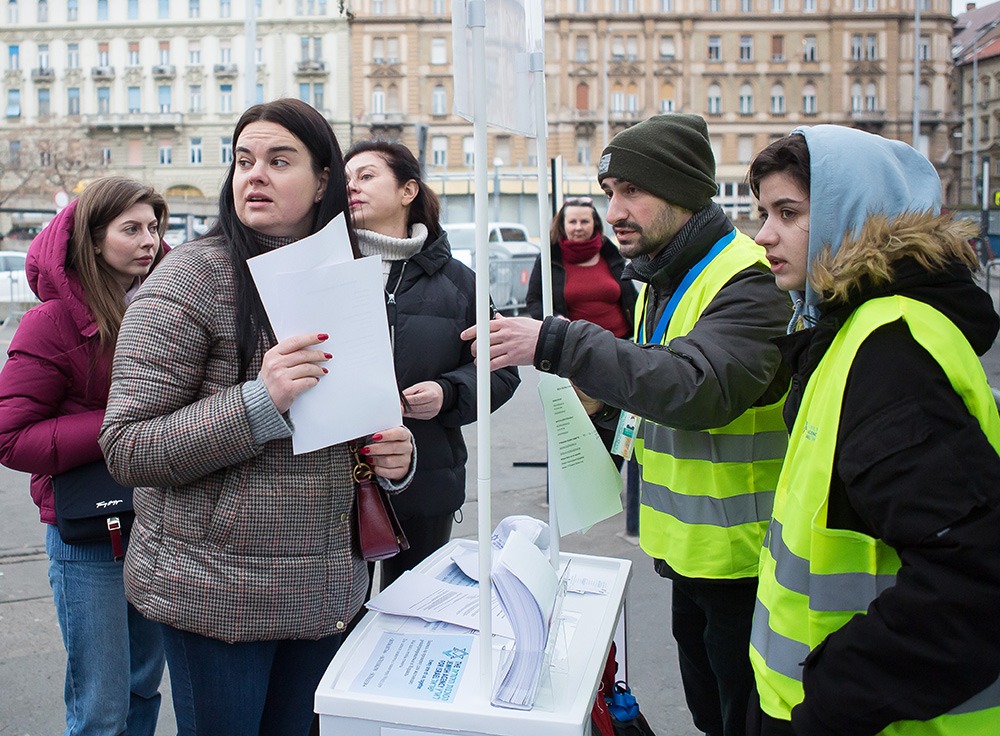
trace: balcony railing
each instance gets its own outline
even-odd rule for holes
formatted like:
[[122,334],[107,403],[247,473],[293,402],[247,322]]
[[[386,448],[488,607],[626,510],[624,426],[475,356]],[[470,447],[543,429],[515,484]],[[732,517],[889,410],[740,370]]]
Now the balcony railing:
[[218,77],[235,77],[238,73],[238,66],[235,64],[229,63],[231,64],[215,64],[213,68],[214,74]]
[[167,78],[173,78],[176,74],[176,69],[175,65],[169,64],[163,64],[154,66],[153,65],[152,72],[153,77],[158,79]]
[[55,79],[55,72],[54,68],[48,67],[41,67],[32,69],[31,74],[32,81],[51,81]]
[[115,70],[113,66],[93,66],[91,72],[93,79],[112,80],[115,78]]
[[296,73],[314,74],[327,72],[325,62],[318,60],[301,60],[297,62]]
[[93,128],[139,128],[146,129],[158,127],[180,127],[183,123],[183,113],[113,113],[82,116],[81,121],[84,125]]

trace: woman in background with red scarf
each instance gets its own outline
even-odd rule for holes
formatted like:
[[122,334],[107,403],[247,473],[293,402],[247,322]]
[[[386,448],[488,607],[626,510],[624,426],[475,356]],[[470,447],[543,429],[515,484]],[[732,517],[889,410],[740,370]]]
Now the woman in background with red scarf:
[[[603,233],[603,223],[590,197],[568,198],[553,219],[550,231],[550,245],[552,258],[553,313],[574,320],[586,320],[609,330],[618,338],[631,337],[633,330],[634,307],[638,294],[630,281],[621,281],[625,261],[618,249]],[[540,255],[531,274],[526,300],[528,312],[534,319],[543,319]],[[609,449],[614,434],[614,430],[598,427],[599,433]],[[616,465],[621,466],[622,458],[613,455]]]

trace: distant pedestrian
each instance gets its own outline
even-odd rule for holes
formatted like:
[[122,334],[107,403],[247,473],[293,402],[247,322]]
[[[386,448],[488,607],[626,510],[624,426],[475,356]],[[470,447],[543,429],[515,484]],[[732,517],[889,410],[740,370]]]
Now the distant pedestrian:
[[[419,164],[409,149],[399,143],[367,139],[354,144],[345,156],[350,210],[361,254],[382,256],[386,305],[392,339],[396,378],[405,401],[404,423],[412,433],[419,460],[411,486],[392,500],[411,548],[381,562],[381,583],[384,588],[450,540],[453,517],[465,500],[467,448],[460,428],[477,420],[476,369],[468,343],[460,339],[460,332],[475,321],[475,273],[452,256],[446,234],[439,221],[440,206],[436,195],[421,178]],[[505,404],[520,382],[516,368],[506,368],[490,374],[491,405],[494,410]]]
[[[614,422],[624,411],[640,419],[635,452],[641,468],[640,546],[654,559],[655,570],[672,581],[672,631],[677,644],[685,695],[697,729],[715,735],[736,736],[744,732],[753,676],[747,654],[756,589],[759,552],[787,439],[780,412],[789,381],[771,338],[782,335],[791,313],[788,297],[777,289],[762,249],[737,230],[713,198],[716,193],[715,162],[705,121],[694,114],[657,115],[616,135],[603,153],[597,176],[608,198],[607,220],[615,231],[623,257],[632,259],[623,275],[643,282],[635,343],[583,320],[508,318],[490,321],[491,368],[527,364],[568,378],[595,401],[589,410],[597,423]],[[475,339],[476,327],[462,334]]]
[[[602,220],[590,197],[571,197],[566,199],[553,219],[549,234],[552,270],[553,313],[568,319],[583,319],[603,327],[619,338],[631,338],[634,328],[634,314],[637,292],[630,279],[621,280],[626,263],[616,245],[604,235]],[[528,313],[536,320],[543,319],[542,288],[542,258],[538,256],[529,280],[526,302]],[[598,426],[597,431],[609,451],[614,438],[614,428]],[[619,455],[611,456],[620,469],[624,459]]]
[[[178,249],[144,286],[124,319],[114,361],[113,380],[101,441],[114,475],[136,487],[133,539],[126,562],[125,583],[129,601],[162,626],[179,733],[186,736],[294,736],[307,734],[313,718],[313,694],[350,621],[358,614],[367,588],[367,568],[353,539],[354,461],[349,442],[293,455],[291,426],[285,415],[294,401],[325,376],[324,362],[338,359],[323,350],[326,334],[297,335],[277,342],[251,277],[247,259],[312,235],[348,209],[343,156],[329,123],[319,111],[296,99],[282,99],[249,108],[238,120],[233,135],[234,156],[221,191],[219,222],[205,237]],[[411,433],[404,427],[391,427],[355,444],[383,486],[394,492],[405,488],[413,472]]]
[[801,128],[765,148],[752,162],[749,179],[764,221],[756,241],[764,246],[779,286],[795,295],[798,319],[779,345],[794,374],[784,413],[791,435],[775,498],[773,517],[763,553],[751,653],[759,696],[752,705],[751,730],[760,734],[867,736],[874,734],[996,736],[1000,727],[1000,417],[978,356],[993,346],[1000,324],[990,297],[972,279],[977,260],[968,244],[969,225],[940,212],[941,183],[933,165],[907,144],[834,124]]
[[65,687],[66,735],[153,736],[158,716],[164,657],[159,626],[143,618],[125,599],[122,561],[115,561],[112,541],[71,544],[63,542],[56,526],[52,476],[104,459],[97,438],[108,398],[112,356],[126,305],[167,248],[160,240],[168,219],[166,200],[151,188],[127,178],[111,177],[93,181],[78,198],[61,211],[30,245],[26,262],[27,281],[42,303],[26,313],[12,339],[0,378],[0,462],[13,469],[31,473],[31,493],[45,524],[50,583],[67,656]]

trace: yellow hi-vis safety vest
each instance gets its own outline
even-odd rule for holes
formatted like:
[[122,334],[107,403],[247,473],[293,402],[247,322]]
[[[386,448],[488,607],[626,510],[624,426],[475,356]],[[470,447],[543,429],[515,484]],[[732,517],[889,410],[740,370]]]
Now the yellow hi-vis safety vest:
[[[914,338],[939,363],[957,394],[980,424],[992,447],[1000,453],[1000,417],[980,362],[961,331],[939,311],[919,301],[897,296],[874,299],[860,306],[843,325],[808,382],[792,433],[775,500],[774,516],[761,555],[760,579],[751,639],[751,657],[763,711],[777,719],[790,720],[791,709],[803,700],[802,663],[812,650],[854,616],[866,612],[870,603],[884,590],[894,585],[901,563],[895,551],[882,541],[858,532],[827,528],[827,515],[835,449],[846,382],[857,351],[866,338],[879,327],[903,319]],[[1000,732],[1000,680],[967,702],[931,721],[900,721],[881,732],[890,736],[930,735],[995,736]]]
[[[642,468],[640,512],[640,546],[651,557],[662,559],[678,574],[694,578],[731,579],[756,577],[759,553],[771,512],[774,492],[787,443],[787,430],[782,418],[783,399],[769,406],[751,408],[724,427],[700,431],[679,430],[642,419],[636,436],[635,455]],[[683,292],[661,340],[662,345],[691,331],[709,303],[736,274],[757,264],[768,266],[763,249],[739,231],[724,237],[715,247],[730,239]],[[635,335],[639,336],[643,310],[637,310]],[[645,304],[645,287],[639,299]]]

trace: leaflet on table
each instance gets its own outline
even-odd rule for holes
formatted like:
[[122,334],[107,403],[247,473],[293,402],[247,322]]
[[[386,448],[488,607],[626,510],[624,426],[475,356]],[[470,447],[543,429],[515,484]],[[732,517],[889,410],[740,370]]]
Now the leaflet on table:
[[292,438],[294,454],[304,453],[401,425],[402,419],[385,311],[381,261],[377,256],[354,261],[342,213],[316,234],[248,260],[248,265],[275,334],[279,340],[299,334],[329,334],[329,339],[314,348],[334,355],[322,365],[329,371],[316,386],[304,392],[293,403],[288,415],[294,427]]
[[[567,561],[563,561],[560,571],[561,575],[566,579],[567,591],[573,593],[605,595],[609,592],[610,582],[608,577],[600,575],[599,571],[587,570],[578,565],[572,565]],[[478,579],[478,552],[476,548],[459,547],[453,551],[451,558],[462,575],[470,580],[470,584]]]
[[451,702],[454,698],[467,664],[474,640],[473,635],[411,635],[383,632],[368,660],[354,680],[350,689],[357,692],[437,702]]
[[571,383],[565,378],[543,373],[537,385],[542,404],[548,444],[549,493],[556,496],[557,520],[560,534],[564,536],[575,531],[583,530],[622,511],[621,495],[622,478],[582,405]]
[[[371,610],[383,613],[404,616],[413,616],[428,620],[443,621],[478,631],[479,621],[479,587],[450,584],[423,573],[411,570],[406,572],[389,587],[371,599],[366,605]],[[492,604],[493,632],[513,639],[513,630],[500,605],[498,598],[494,593]]]

